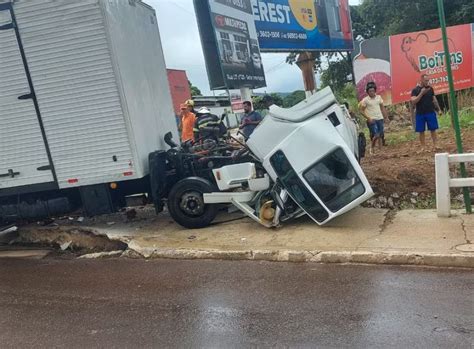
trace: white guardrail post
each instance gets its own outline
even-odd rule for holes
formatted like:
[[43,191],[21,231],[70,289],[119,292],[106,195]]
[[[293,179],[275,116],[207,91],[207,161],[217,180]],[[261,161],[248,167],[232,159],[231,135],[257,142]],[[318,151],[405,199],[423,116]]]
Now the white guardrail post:
[[435,154],[435,163],[436,185],[436,201],[438,216],[443,217],[450,217],[451,198],[449,184],[450,177],[449,170],[449,154],[447,153]]
[[474,153],[456,154],[450,155],[446,153],[435,154],[436,193],[437,212],[439,217],[450,217],[451,202],[450,187],[474,187],[474,177],[470,178],[457,178],[451,179],[449,171],[449,163],[459,163],[474,162]]

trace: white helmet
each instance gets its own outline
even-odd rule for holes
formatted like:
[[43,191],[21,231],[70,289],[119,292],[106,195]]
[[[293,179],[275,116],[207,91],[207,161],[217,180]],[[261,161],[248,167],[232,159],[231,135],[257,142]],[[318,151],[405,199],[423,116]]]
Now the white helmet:
[[199,114],[209,114],[211,113],[209,109],[205,107],[201,107],[197,112]]

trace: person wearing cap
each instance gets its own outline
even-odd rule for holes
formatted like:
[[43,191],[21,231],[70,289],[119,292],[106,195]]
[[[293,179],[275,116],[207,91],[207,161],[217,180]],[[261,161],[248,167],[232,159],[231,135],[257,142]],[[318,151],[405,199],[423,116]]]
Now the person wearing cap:
[[226,129],[217,115],[211,113],[209,109],[205,107],[201,107],[197,112],[193,130],[194,136],[195,141],[203,140],[207,139],[212,138],[216,140],[224,133],[225,133]]
[[194,100],[190,99],[189,99],[185,101],[185,103],[189,108],[190,106],[190,111],[194,114],[196,115],[197,113],[195,109],[193,108],[195,108],[195,104]]
[[366,86],[366,91],[368,95],[359,103],[360,110],[366,119],[369,128],[371,139],[371,145],[370,152],[373,153],[377,144],[381,148],[383,144],[382,139],[384,135],[384,119],[387,119],[387,114],[382,97],[376,93],[377,89],[375,82],[369,82]]
[[193,131],[194,125],[196,118],[195,114],[191,112],[192,106],[189,105],[185,103],[180,105],[181,112],[179,129],[181,132],[181,139],[183,143],[190,140],[194,140],[194,135]]

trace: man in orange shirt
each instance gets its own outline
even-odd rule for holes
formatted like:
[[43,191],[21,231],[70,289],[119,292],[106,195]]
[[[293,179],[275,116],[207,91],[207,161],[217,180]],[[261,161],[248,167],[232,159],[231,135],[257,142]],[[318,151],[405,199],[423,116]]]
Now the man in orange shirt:
[[195,114],[191,112],[192,108],[193,107],[187,104],[181,104],[181,117],[180,122],[179,129],[181,132],[181,138],[182,142],[185,142],[189,140],[194,140],[194,135],[193,131],[194,125],[196,118]]

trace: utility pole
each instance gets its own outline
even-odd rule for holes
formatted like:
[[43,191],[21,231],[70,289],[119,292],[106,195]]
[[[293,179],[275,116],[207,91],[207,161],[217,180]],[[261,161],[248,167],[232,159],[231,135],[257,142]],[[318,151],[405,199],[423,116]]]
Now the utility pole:
[[[446,25],[444,6],[443,0],[437,0],[439,16],[443,40],[446,62],[445,61],[448,76],[450,101],[450,109],[452,116],[453,127],[455,131],[457,149],[458,153],[464,153],[458,115],[458,107],[455,92],[451,64],[451,59],[449,49]],[[467,187],[463,187],[463,195],[467,213],[472,213],[471,199],[469,191]],[[466,179],[467,176],[465,163],[461,163],[460,168],[461,176]]]
[[296,63],[299,68],[301,69],[303,77],[304,85],[305,89],[306,97],[307,98],[316,92],[315,74],[314,65],[314,55],[310,52],[301,52],[298,56]]
[[242,102],[247,101],[253,102],[252,101],[252,91],[250,88],[246,87],[242,87],[241,89],[240,87],[241,98]]

